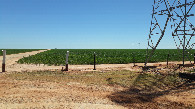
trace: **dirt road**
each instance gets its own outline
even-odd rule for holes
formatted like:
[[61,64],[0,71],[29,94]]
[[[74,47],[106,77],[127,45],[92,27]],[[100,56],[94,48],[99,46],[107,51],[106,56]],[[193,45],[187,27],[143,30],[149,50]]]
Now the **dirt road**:
[[[23,67],[23,65],[18,65],[17,62],[18,60],[24,57],[28,57],[30,55],[34,55],[41,52],[48,51],[46,50],[38,50],[40,51],[35,51],[23,53],[16,54],[6,55],[6,71],[9,71],[7,72],[12,71],[22,71],[17,68]],[[0,56],[0,69],[2,69],[2,64],[3,56]]]
[[42,81],[28,81],[12,80],[8,78],[5,78],[4,75],[0,75],[0,108],[2,109],[6,109],[6,108],[10,109],[14,108],[15,109],[31,108],[44,109],[76,109],[125,109],[125,107],[118,105],[115,103],[109,100],[106,96],[112,93],[114,88],[110,87],[106,87],[102,86],[103,87],[95,86],[89,86],[78,83],[71,82],[67,83],[58,83]]

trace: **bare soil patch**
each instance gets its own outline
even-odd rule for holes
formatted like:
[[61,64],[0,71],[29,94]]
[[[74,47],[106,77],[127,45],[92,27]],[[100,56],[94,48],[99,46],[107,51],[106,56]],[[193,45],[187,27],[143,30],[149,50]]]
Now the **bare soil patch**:
[[21,80],[10,78],[5,75],[0,75],[0,108],[48,108],[46,109],[55,108],[66,108],[71,109],[69,108],[80,109],[80,108],[93,109],[124,109],[126,108],[115,103],[109,100],[106,96],[112,93],[113,92],[113,88],[112,87],[108,87],[102,86],[103,87],[95,86],[90,86],[83,84],[75,82],[52,82],[37,80]]
[[168,108],[195,108],[195,82],[187,83],[186,81],[182,82],[181,80],[176,78],[171,78],[174,76],[159,76],[152,74],[143,74],[135,73],[127,71],[95,72],[84,72],[80,73],[76,72],[71,73],[69,72],[56,72],[45,71],[41,72],[22,72],[6,74],[6,73],[0,75],[0,107],[3,108],[68,108],[72,108],[76,109],[79,108],[99,108],[112,109],[135,108]]

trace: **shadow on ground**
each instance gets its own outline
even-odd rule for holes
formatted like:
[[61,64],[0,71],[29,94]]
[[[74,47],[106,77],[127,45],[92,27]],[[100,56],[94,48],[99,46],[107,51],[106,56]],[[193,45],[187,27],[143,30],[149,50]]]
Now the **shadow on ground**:
[[[140,74],[136,79],[133,84],[133,87],[131,87],[126,90],[114,93],[108,96],[109,99],[114,102],[120,105],[130,108],[174,108],[192,108],[189,106],[187,106],[181,103],[175,102],[170,102],[170,101],[166,99],[154,100],[156,98],[165,95],[173,93],[177,93],[187,91],[193,89],[195,89],[195,83],[193,82],[186,81],[181,84],[182,83],[176,79],[179,79],[177,78],[175,79],[171,77],[165,76],[159,76],[161,77],[147,75],[143,74]],[[178,81],[179,82],[181,83],[179,85]]]

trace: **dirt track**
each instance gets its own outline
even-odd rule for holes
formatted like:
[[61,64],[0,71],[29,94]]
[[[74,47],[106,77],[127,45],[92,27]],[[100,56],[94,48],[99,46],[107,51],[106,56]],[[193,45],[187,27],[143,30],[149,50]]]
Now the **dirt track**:
[[77,83],[60,83],[33,81],[25,81],[11,80],[7,78],[6,77],[5,79],[3,75],[0,75],[0,107],[1,109],[10,108],[48,108],[69,108],[80,109],[78,108],[87,109],[95,108],[98,109],[124,109],[124,107],[118,105],[118,106],[113,102],[110,101],[106,96],[113,92],[113,88],[105,89],[102,87],[100,88],[96,86],[88,86]]
[[[22,68],[26,68],[22,65],[17,64],[17,61],[22,58],[24,57],[28,57],[30,55],[34,55],[41,52],[48,51],[46,50],[38,50],[40,51],[35,51],[23,53],[16,54],[6,55],[6,70],[7,72],[14,71],[22,71]],[[2,69],[2,62],[3,56],[0,56],[0,69]]]

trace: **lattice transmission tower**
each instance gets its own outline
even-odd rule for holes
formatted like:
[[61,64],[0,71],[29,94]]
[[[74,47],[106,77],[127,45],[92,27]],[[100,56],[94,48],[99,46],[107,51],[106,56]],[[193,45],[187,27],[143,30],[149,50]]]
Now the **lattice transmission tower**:
[[194,42],[193,36],[195,36],[195,29],[194,25],[190,22],[190,20],[195,21],[194,14],[195,8],[194,10],[195,0],[154,0],[153,10],[152,14],[152,18],[149,36],[148,43],[148,47],[152,49],[149,53],[149,50],[146,57],[146,61],[145,65],[147,65],[148,61],[150,60],[161,40],[165,35],[165,32],[167,29],[171,30],[172,33],[169,34],[170,39],[172,37],[175,44],[179,52],[180,51],[182,50],[179,49],[184,49],[180,52],[182,56],[183,60],[183,66],[185,58],[189,58],[189,50],[192,50],[194,46],[195,43]]

